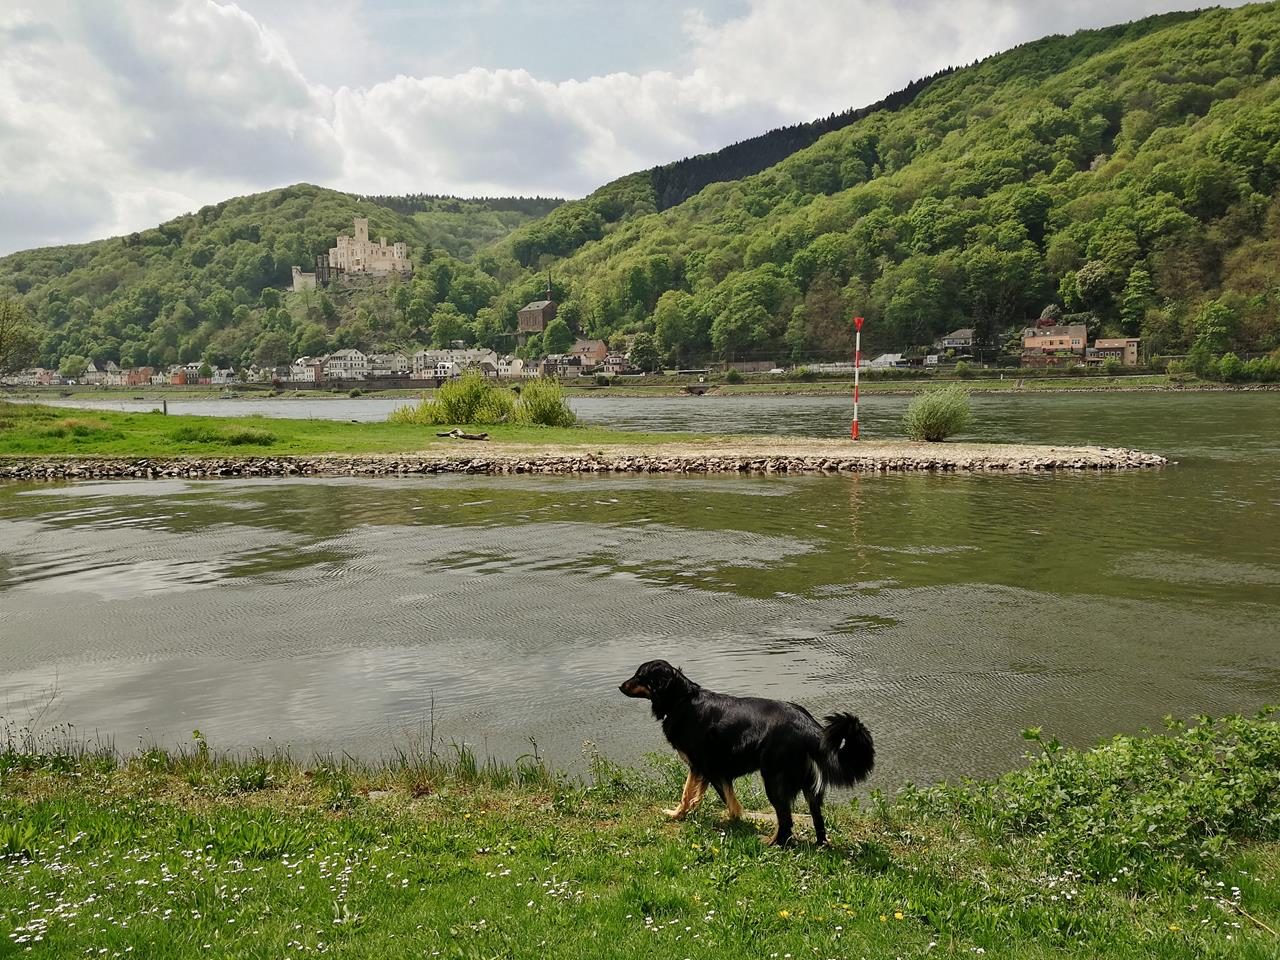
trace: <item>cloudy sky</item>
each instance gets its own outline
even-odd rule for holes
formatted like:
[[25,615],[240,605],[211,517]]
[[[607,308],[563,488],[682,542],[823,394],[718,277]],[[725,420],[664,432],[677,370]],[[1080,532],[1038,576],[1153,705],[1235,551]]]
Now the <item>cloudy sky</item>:
[[350,0],[304,3],[263,0],[4,0],[0,5],[0,253],[52,243],[82,241],[139,229],[230,196],[303,181],[364,193],[536,194],[576,197],[624,173],[725,145],[772,127],[872,102],[916,77],[1038,37],[1197,5],[1176,0],[625,0]]

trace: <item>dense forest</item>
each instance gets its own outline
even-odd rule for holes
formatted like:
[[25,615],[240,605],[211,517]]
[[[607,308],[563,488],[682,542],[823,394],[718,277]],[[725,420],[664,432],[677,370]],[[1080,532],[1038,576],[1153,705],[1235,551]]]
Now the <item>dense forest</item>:
[[[668,360],[683,362],[710,357],[800,360],[847,355],[850,314],[865,314],[867,349],[922,347],[952,327],[975,327],[982,351],[994,356],[1009,331],[1045,311],[1090,325],[1090,335],[1140,334],[1150,354],[1261,352],[1280,348],[1280,14],[1275,3],[1150,18],[1133,24],[1041,40],[922,82],[878,105],[615,181],[521,224],[485,218],[536,215],[548,201],[461,201],[439,197],[358,198],[305,185],[220,203],[132,237],[20,253],[0,260],[0,286],[19,294],[42,331],[41,356],[48,364],[69,353],[130,362],[273,360],[347,345],[369,349],[464,340],[505,348],[514,345],[515,310],[551,282],[562,311],[547,343],[535,337],[525,351],[549,350],[577,332],[603,337],[650,331]],[[379,288],[282,295],[292,264],[308,264],[356,214],[371,217],[371,234],[408,241],[419,266],[412,280]]]

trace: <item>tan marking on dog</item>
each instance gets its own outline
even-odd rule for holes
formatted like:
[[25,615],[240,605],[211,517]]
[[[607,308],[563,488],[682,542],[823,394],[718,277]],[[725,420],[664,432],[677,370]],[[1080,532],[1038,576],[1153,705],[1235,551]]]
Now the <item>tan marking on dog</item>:
[[683,819],[699,805],[707,789],[707,782],[690,771],[684,785],[679,806],[674,809],[664,811],[668,817],[678,820]]
[[739,820],[743,815],[743,809],[734,792],[732,781],[724,785],[724,794],[727,811],[727,815],[730,820]]

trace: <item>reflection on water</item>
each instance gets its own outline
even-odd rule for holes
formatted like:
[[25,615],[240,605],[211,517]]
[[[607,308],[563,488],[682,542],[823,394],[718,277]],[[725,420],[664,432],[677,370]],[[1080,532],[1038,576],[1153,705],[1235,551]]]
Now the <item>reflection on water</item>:
[[[1167,453],[1182,465],[1157,472],[1051,477],[448,477],[384,480],[167,481],[0,487],[0,713],[20,719],[56,685],[60,717],[129,745],[137,738],[179,741],[197,726],[217,744],[380,753],[432,712],[442,735],[508,756],[524,752],[529,734],[559,763],[572,764],[586,739],[624,760],[661,747],[660,733],[643,707],[616,694],[616,685],[640,660],[664,656],[710,687],[797,699],[816,711],[853,708],[878,734],[883,762],[873,785],[1003,770],[1020,754],[1019,728],[1039,724],[1075,743],[1157,722],[1163,715],[1252,710],[1280,696],[1280,397],[1088,396],[985,400],[982,435],[1130,443]],[[830,400],[812,416],[842,417]]]

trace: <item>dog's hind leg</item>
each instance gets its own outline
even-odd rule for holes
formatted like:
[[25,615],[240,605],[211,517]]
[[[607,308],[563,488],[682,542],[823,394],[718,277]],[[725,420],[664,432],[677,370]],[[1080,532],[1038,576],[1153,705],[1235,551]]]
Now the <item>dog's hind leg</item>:
[[707,781],[690,770],[684,785],[680,802],[676,808],[664,811],[668,817],[678,820],[683,819],[699,805],[706,790]]
[[822,812],[822,807],[824,796],[822,792],[809,788],[805,788],[804,793],[811,815],[815,831],[816,843],[820,846],[825,845],[827,839],[824,820]]
[[791,806],[795,793],[784,774],[777,771],[762,772],[767,797],[775,810],[777,821],[777,828],[774,834],[766,843],[769,845],[786,846],[791,840],[793,828],[793,820]]
[[728,820],[735,821],[741,819],[743,813],[743,809],[735,794],[731,780],[721,784],[716,784],[715,789],[726,806]]

